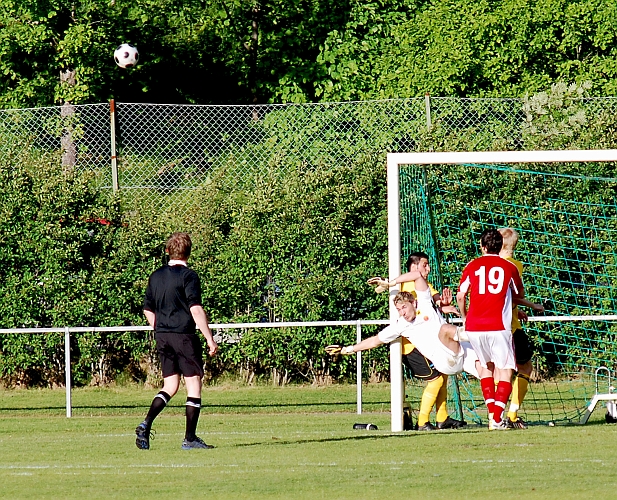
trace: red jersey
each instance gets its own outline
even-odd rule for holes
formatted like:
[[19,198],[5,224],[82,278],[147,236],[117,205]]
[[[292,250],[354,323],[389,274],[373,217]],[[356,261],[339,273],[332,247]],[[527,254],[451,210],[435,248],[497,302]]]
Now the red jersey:
[[464,269],[459,286],[460,292],[469,294],[469,305],[466,320],[465,329],[469,331],[492,331],[511,330],[512,312],[512,290],[516,294],[523,291],[523,284],[518,270],[514,264],[498,256],[488,254],[472,260]]

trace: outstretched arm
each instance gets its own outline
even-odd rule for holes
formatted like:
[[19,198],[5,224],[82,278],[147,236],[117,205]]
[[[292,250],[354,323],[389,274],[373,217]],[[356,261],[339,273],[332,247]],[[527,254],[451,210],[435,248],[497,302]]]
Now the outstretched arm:
[[365,339],[359,343],[352,346],[353,352],[357,352],[367,350],[369,350],[384,344],[378,337],[377,335]]
[[375,277],[368,280],[368,284],[376,287],[375,292],[380,293],[401,283],[414,281],[417,290],[422,291],[428,289],[428,284],[418,271],[411,271],[401,275],[396,278],[389,280],[379,277]]
[[325,349],[327,353],[334,356],[339,354],[346,355],[350,355],[360,351],[369,350],[384,344],[378,337],[379,336],[375,335],[364,340],[357,344],[348,346],[332,345],[326,347]]
[[544,312],[545,308],[540,304],[534,303],[524,298],[520,297],[513,297],[513,302],[515,305],[529,307],[535,311],[540,312]]
[[409,272],[402,274],[393,280],[392,279],[391,283],[394,282],[394,285],[403,283],[405,282],[416,281],[419,279],[423,279],[419,271],[409,271]]

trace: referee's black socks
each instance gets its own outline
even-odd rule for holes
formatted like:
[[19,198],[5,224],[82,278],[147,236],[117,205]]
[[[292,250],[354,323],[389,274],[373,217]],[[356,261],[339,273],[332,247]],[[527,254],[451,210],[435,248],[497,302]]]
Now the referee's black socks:
[[186,426],[185,439],[188,441],[194,441],[196,437],[196,430],[199,418],[201,405],[201,398],[197,398],[187,397],[186,406]]
[[172,397],[164,391],[160,391],[154,398],[152,402],[151,406],[146,417],[144,421],[148,427],[151,427],[153,421],[160,413],[165,407]]

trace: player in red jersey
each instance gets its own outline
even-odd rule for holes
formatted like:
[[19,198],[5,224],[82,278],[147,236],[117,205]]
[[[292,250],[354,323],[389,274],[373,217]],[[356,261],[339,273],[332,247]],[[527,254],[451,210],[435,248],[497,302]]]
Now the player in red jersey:
[[[512,375],[516,366],[512,341],[512,306],[519,297],[523,297],[523,285],[518,270],[515,265],[499,256],[503,241],[502,235],[495,229],[489,229],[482,233],[480,241],[482,256],[471,261],[465,268],[461,278],[457,295],[457,300],[469,340],[477,355],[481,366],[479,372],[483,394],[489,413],[489,428],[497,430],[507,429],[506,421],[501,418],[512,390]],[[469,295],[469,305],[466,303]]]

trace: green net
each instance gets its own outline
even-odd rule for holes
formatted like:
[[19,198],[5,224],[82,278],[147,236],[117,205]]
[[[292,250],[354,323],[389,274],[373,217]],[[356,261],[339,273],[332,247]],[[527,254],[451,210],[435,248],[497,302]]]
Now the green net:
[[[432,272],[430,279],[435,286],[456,289],[463,267],[480,253],[478,243],[481,232],[488,227],[512,227],[518,231],[520,238],[514,257],[524,263],[523,277],[527,299],[545,305],[545,317],[525,324],[524,329],[535,344],[534,371],[528,393],[519,412],[522,417],[532,422],[575,421],[581,417],[594,394],[610,392],[610,376],[617,368],[617,322],[609,318],[584,321],[580,316],[613,315],[617,310],[614,290],[617,286],[617,206],[615,202],[617,179],[609,176],[588,176],[586,172],[601,173],[614,171],[614,164],[529,164],[512,166],[464,165],[400,166],[400,179],[402,260],[415,249],[429,253]],[[479,385],[475,378],[462,375],[450,394],[456,404],[458,389],[464,417],[480,422],[487,417]],[[555,316],[564,318],[554,322]]]

